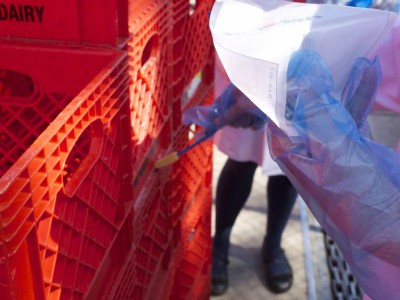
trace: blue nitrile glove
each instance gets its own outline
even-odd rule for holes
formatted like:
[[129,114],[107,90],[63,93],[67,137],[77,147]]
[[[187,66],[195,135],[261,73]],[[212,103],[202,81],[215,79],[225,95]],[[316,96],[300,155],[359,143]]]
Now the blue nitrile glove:
[[229,84],[220,97],[210,106],[198,106],[187,109],[183,114],[183,123],[187,125],[194,124],[201,126],[205,132],[216,131],[225,126],[249,128],[256,130],[263,129],[268,119],[266,115],[233,84]]
[[[344,94],[346,98],[344,105],[329,94],[334,84],[329,69],[322,59],[317,53],[307,50],[300,50],[291,61],[289,76],[291,91],[292,121],[300,137],[295,143],[281,130],[270,122],[267,127],[269,147],[272,156],[294,185],[324,230],[334,239],[363,290],[373,299],[398,300],[400,292],[400,154],[389,148],[371,141],[358,130],[363,125],[380,78],[378,60],[370,61],[361,58],[357,61]],[[324,78],[317,87],[310,84],[316,78]],[[297,93],[293,92],[297,85]],[[315,58],[309,60],[310,55]]]

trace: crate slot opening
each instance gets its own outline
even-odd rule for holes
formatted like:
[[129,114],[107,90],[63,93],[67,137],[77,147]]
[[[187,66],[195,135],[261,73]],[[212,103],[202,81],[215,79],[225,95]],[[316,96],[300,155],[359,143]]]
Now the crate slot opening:
[[93,167],[100,156],[102,150],[103,138],[104,135],[103,130],[103,125],[100,120],[96,120],[83,131],[66,160],[64,167],[63,178],[64,188],[64,192],[68,197],[72,197],[80,186],[82,182]]

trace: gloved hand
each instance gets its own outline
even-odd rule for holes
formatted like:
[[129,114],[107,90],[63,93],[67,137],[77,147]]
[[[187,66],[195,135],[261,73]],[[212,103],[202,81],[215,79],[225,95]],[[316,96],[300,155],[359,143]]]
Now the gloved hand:
[[323,60],[317,53],[307,50],[299,50],[289,64],[288,81],[289,85],[288,102],[292,107],[291,120],[299,135],[295,143],[281,130],[271,122],[267,125],[269,147],[271,155],[292,182],[324,230],[333,238],[363,290],[373,299],[398,299],[400,294],[400,154],[393,150],[369,140],[359,129],[363,126],[377,86],[379,82],[379,63],[377,59],[371,62],[365,59],[359,59],[355,64],[343,96],[344,105],[329,94],[334,84],[329,69]]
[[225,126],[241,127],[246,128],[251,128],[255,130],[258,130],[264,127],[268,119],[266,115],[234,85],[230,83],[219,98],[215,100],[211,106],[198,106],[187,109],[183,114],[183,122],[185,125],[194,124],[201,126],[205,131],[205,133],[217,130]]

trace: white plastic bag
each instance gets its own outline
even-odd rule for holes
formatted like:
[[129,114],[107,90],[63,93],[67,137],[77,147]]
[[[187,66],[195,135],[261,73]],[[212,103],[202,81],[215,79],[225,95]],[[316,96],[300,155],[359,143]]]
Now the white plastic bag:
[[291,54],[300,48],[305,48],[317,51],[327,63],[333,75],[334,85],[333,96],[339,98],[342,90],[350,72],[351,67],[356,58],[363,56],[367,57],[374,52],[394,24],[397,14],[385,11],[327,4],[310,4],[296,3],[280,0],[223,0],[215,3],[211,14],[210,25],[216,51],[231,81],[265,113],[276,124],[292,137],[296,135],[285,115],[286,99],[286,76],[288,64]]

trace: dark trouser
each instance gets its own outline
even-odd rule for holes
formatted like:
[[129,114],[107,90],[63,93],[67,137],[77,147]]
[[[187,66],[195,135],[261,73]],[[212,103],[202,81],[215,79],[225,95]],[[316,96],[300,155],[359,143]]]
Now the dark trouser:
[[[216,193],[216,228],[213,245],[215,251],[224,256],[228,256],[230,234],[235,221],[240,211],[250,195],[253,179],[257,166],[255,162],[237,162],[229,158],[222,170],[218,181]],[[264,253],[272,253],[280,249],[281,239],[284,229],[287,223],[297,196],[296,191],[286,176],[282,175],[269,177],[267,187],[268,210],[267,231],[264,242]]]

